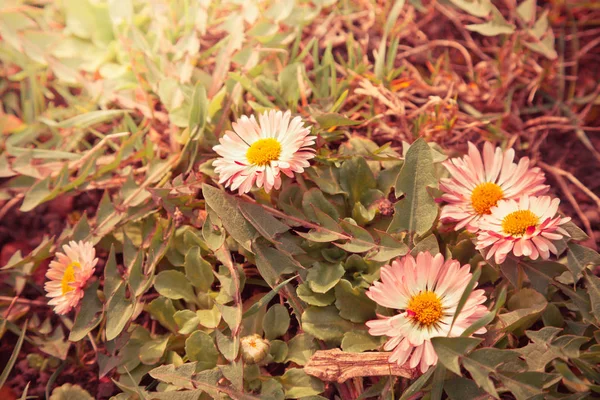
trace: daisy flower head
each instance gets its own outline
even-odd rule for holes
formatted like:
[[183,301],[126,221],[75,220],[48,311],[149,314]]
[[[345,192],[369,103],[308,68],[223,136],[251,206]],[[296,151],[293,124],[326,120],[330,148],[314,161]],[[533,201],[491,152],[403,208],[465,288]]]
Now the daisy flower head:
[[83,297],[86,284],[93,274],[98,260],[95,256],[95,250],[91,242],[76,241],[72,241],[68,244],[63,246],[64,253],[56,252],[56,260],[52,261],[46,274],[48,280],[45,284],[45,290],[47,293],[47,297],[51,298],[48,304],[54,306],[54,310],[58,315],[63,315],[69,312],[72,308],[76,307]]
[[469,142],[468,154],[463,157],[446,160],[443,164],[450,173],[452,178],[445,178],[440,180],[440,189],[445,192],[440,199],[447,203],[442,209],[441,217],[442,221],[456,222],[455,230],[459,230],[465,227],[468,231],[473,233],[477,232],[480,219],[485,215],[489,215],[491,208],[497,205],[499,200],[510,199],[517,199],[525,195],[540,195],[548,191],[548,186],[544,184],[545,175],[538,167],[530,168],[529,158],[525,157],[520,159],[518,163],[514,162],[515,152],[512,148],[504,151],[499,147],[494,148],[490,142],[486,142],[483,149],[483,156],[473,143]]
[[259,116],[258,123],[254,116],[249,117],[243,116],[232,124],[233,131],[227,131],[220,140],[220,144],[213,147],[214,151],[221,156],[213,164],[219,176],[219,182],[232,190],[238,190],[239,194],[248,193],[255,184],[258,188],[263,187],[268,193],[272,188],[279,189],[282,183],[280,173],[293,177],[294,172],[301,173],[310,165],[309,160],[315,156],[315,150],[311,147],[315,142],[315,136],[309,136],[310,129],[304,126],[302,119],[297,116],[292,119],[290,110],[285,112],[271,110]]
[[[454,259],[445,260],[441,253],[434,256],[427,252],[420,252],[415,259],[412,255],[404,256],[381,268],[381,278],[372,285],[366,293],[367,296],[381,306],[398,310],[398,314],[391,317],[381,316],[377,319],[366,322],[370,335],[390,337],[384,346],[384,350],[392,352],[388,361],[414,368],[419,367],[421,372],[426,372],[429,367],[437,363],[438,357],[431,342],[431,338],[441,336],[459,336],[473,323],[486,314],[487,309],[483,304],[486,300],[483,289],[473,290],[460,313],[456,315],[458,303],[468,282],[472,277],[469,264],[462,266]],[[476,333],[485,333],[486,329],[481,327]],[[451,326],[456,314],[455,325]]]
[[523,196],[517,201],[512,199],[500,201],[497,206],[491,209],[491,214],[481,220],[476,246],[477,250],[489,248],[485,259],[490,259],[493,255],[497,265],[503,262],[511,251],[517,257],[526,256],[534,260],[540,257],[546,259],[550,258],[550,253],[557,254],[557,249],[553,241],[559,240],[566,236],[570,236],[566,230],[560,226],[572,220],[568,217],[564,218],[556,215],[560,201],[558,198],[553,199],[548,196],[537,197]]

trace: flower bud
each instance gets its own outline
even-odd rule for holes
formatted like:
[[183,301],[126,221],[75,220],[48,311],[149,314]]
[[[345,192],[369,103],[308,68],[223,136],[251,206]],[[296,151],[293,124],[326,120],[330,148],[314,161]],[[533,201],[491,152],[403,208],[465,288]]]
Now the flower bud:
[[264,359],[269,353],[270,347],[270,343],[267,339],[263,339],[259,334],[255,334],[247,336],[240,338],[242,358],[246,364],[254,364],[258,363]]

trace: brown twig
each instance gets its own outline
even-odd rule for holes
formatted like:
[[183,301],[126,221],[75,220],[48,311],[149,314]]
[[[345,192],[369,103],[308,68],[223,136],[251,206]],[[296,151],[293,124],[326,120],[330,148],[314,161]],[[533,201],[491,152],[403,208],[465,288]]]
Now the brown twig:
[[380,352],[352,353],[343,352],[339,349],[333,349],[329,350],[320,350],[315,352],[303,370],[309,375],[314,376],[324,381],[329,381],[342,383],[351,378],[373,376],[398,376],[406,378],[414,378],[416,374],[415,370],[399,366],[395,363],[388,362],[389,353]]

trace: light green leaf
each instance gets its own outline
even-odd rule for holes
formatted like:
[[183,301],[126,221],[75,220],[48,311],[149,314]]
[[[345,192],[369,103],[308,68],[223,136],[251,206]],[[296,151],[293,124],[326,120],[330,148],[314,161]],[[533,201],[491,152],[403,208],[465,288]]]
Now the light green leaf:
[[256,255],[256,265],[263,279],[273,288],[281,279],[282,275],[292,273],[300,269],[300,265],[289,255],[275,248],[270,246],[263,241],[258,240],[252,244],[252,249]]
[[189,334],[197,330],[200,323],[200,319],[196,313],[190,310],[178,310],[173,316],[174,319],[179,329],[177,333],[184,334]]
[[340,311],[340,316],[353,322],[360,323],[376,318],[375,310],[376,304],[365,295],[365,291],[362,289],[354,288],[350,282],[342,278],[335,287],[335,305]]
[[338,309],[334,306],[320,307],[311,306],[306,309],[302,316],[302,327],[304,331],[310,334],[318,339],[340,343],[343,336],[346,332],[356,329],[356,325],[340,317]]
[[341,343],[341,347],[343,351],[348,352],[362,352],[370,350],[374,350],[378,349],[382,346],[385,341],[385,337],[381,336],[374,336],[370,335],[367,331],[358,330],[356,331],[350,331],[345,333]]
[[288,343],[288,352],[285,362],[293,362],[299,365],[305,365],[318,348],[317,344],[312,336],[308,334],[304,333],[300,333],[292,338]]
[[524,0],[516,9],[518,16],[526,23],[530,23],[535,19],[536,13],[536,0]]
[[196,302],[196,297],[191,284],[184,274],[175,270],[167,270],[159,273],[155,279],[154,286],[159,294],[168,298],[176,300],[180,299],[184,299],[189,302]]
[[326,198],[320,190],[316,188],[312,188],[305,192],[302,198],[302,205],[305,215],[313,221],[318,222],[317,210],[326,214],[335,220],[339,219],[339,214],[337,210]]
[[460,370],[459,359],[479,345],[482,341],[482,339],[463,337],[433,337],[431,341],[438,356],[440,362],[449,370],[462,377],[462,374]]
[[151,302],[148,307],[148,310],[151,316],[155,319],[164,327],[168,329],[173,332],[178,332],[178,327],[176,321],[175,323],[174,315],[176,312],[171,300],[164,297],[158,297]]
[[427,190],[427,187],[434,187],[438,184],[435,176],[431,149],[423,139],[419,139],[410,146],[406,156],[404,164],[398,176],[395,187],[396,196],[404,195],[405,197],[396,203],[394,217],[387,232],[397,232],[406,230],[421,235],[428,231],[432,226],[437,216],[438,208],[434,200]]
[[260,308],[269,303],[285,285],[289,283],[297,277],[292,277],[274,287],[270,292],[265,295],[258,301],[245,311],[243,315],[243,319],[249,317],[259,311]]
[[99,281],[96,281],[85,290],[83,299],[69,336],[69,341],[76,342],[82,339],[99,324],[102,318],[102,309],[103,305],[98,297],[97,291],[99,287]]
[[375,189],[377,185],[375,178],[364,157],[354,157],[349,160],[344,161],[340,169],[340,182],[341,186],[348,195],[348,201],[351,206],[358,202],[360,202],[364,193],[371,189]]
[[251,244],[257,233],[255,228],[249,223],[239,209],[238,201],[232,196],[228,195],[216,188],[203,183],[202,192],[205,199],[210,208],[213,209],[222,221],[224,226],[228,233],[248,251],[252,251]]
[[600,265],[600,254],[590,248],[571,242],[568,245],[567,262],[567,266],[573,275],[574,280],[577,281],[581,277],[581,273],[587,268],[592,265]]
[[305,302],[310,305],[319,306],[325,306],[333,304],[335,300],[335,295],[334,290],[330,290],[324,293],[318,293],[311,290],[309,284],[305,282],[297,286],[296,292],[299,298]]
[[185,257],[185,274],[188,280],[201,292],[208,292],[210,289],[214,281],[214,277],[212,265],[202,258],[200,248],[197,246],[188,250]]
[[314,117],[317,122],[322,129],[327,130],[333,127],[346,126],[351,126],[360,124],[364,121],[358,121],[352,120],[339,114],[333,113],[324,113]]
[[376,232],[380,239],[379,244],[377,248],[378,251],[373,256],[369,257],[370,260],[378,262],[387,262],[392,259],[399,256],[405,255],[408,251],[408,246],[404,243],[396,239],[392,236],[384,232],[376,231]]
[[169,340],[169,335],[165,335],[165,336],[154,339],[145,343],[141,346],[139,354],[140,360],[143,364],[149,365],[153,365],[159,362],[166,350]]
[[477,17],[487,17],[494,7],[490,0],[450,0],[453,4],[470,14]]
[[317,293],[325,293],[334,287],[345,273],[345,271],[341,263],[333,264],[329,264],[317,262],[309,271],[306,279],[311,290]]
[[290,318],[289,313],[285,306],[280,304],[276,304],[268,309],[263,319],[263,327],[266,339],[271,340],[283,336],[288,331],[290,323]]
[[106,340],[114,340],[121,332],[129,321],[133,314],[134,306],[131,300],[126,298],[125,284],[121,284],[117,289],[113,295],[108,301],[106,307],[107,311],[106,324]]
[[515,30],[515,26],[507,22],[502,15],[497,9],[493,8],[492,13],[493,16],[491,20],[485,23],[477,24],[471,24],[465,26],[468,30],[479,33],[485,36],[495,36],[503,34],[512,34]]
[[302,369],[294,368],[289,369],[278,379],[284,389],[286,399],[295,399],[318,394],[324,392],[324,383],[318,379],[308,375]]
[[201,331],[196,331],[189,336],[185,342],[185,351],[187,356],[190,361],[197,361],[196,371],[201,371],[213,368],[216,366],[219,353],[216,348],[213,340],[209,335]]
[[343,219],[340,223],[340,225],[351,238],[348,242],[341,244],[335,242],[335,245],[349,252],[360,253],[368,251],[372,249],[376,246],[374,239],[368,231],[361,227],[353,224]]
[[470,373],[476,383],[487,392],[496,398],[500,398],[489,375],[496,372],[499,366],[505,363],[513,361],[519,357],[518,353],[514,351],[504,349],[504,350],[493,348],[485,348],[474,351],[472,354],[463,358],[463,365]]
[[239,209],[247,220],[248,220],[260,234],[271,242],[275,242],[279,235],[289,230],[290,227],[281,222],[270,214],[257,204],[255,204],[244,202],[239,202]]

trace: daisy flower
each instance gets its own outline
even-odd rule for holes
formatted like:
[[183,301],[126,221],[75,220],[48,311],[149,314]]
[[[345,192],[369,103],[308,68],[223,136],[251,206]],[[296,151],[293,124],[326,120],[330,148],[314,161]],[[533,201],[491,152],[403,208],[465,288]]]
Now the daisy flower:
[[560,201],[558,198],[552,199],[548,196],[537,197],[523,196],[519,201],[511,200],[500,201],[497,206],[491,209],[491,214],[482,219],[480,223],[480,230],[478,234],[476,249],[490,248],[486,255],[486,260],[495,255],[495,262],[500,265],[511,251],[516,257],[527,256],[534,260],[539,257],[546,259],[550,258],[550,253],[557,254],[557,248],[552,242],[571,235],[559,225],[569,222],[572,218],[556,216]]
[[[453,259],[445,260],[441,254],[433,256],[428,252],[420,252],[415,259],[411,254],[395,260],[381,269],[381,282],[375,282],[365,294],[381,306],[398,310],[398,314],[391,317],[381,316],[377,319],[366,322],[370,335],[390,337],[384,346],[384,350],[392,352],[388,361],[414,368],[419,367],[421,372],[425,372],[431,366],[437,363],[438,358],[431,342],[431,337],[444,336],[459,336],[473,323],[486,314],[487,309],[483,304],[486,300],[483,289],[473,290],[460,313],[456,314],[457,305],[471,276],[469,265],[461,266],[459,262]],[[487,329],[481,328],[476,333],[485,333]],[[456,320],[451,330],[452,319],[456,316]]]
[[545,174],[538,168],[529,168],[530,162],[527,157],[521,158],[518,163],[513,162],[516,153],[512,148],[505,151],[498,147],[494,150],[491,143],[486,142],[483,149],[483,158],[479,151],[473,143],[469,142],[468,154],[461,158],[448,159],[443,164],[453,177],[440,180],[440,189],[446,193],[440,198],[448,204],[442,208],[441,220],[456,222],[455,231],[466,227],[468,231],[473,233],[477,232],[480,219],[490,213],[491,208],[497,205],[498,201],[505,199],[517,199],[524,195],[539,195],[544,193],[548,190],[548,186],[544,184]]
[[233,131],[227,131],[220,140],[220,144],[212,149],[222,157],[214,161],[215,170],[220,176],[219,182],[232,190],[238,190],[240,194],[249,192],[253,186],[263,187],[267,193],[273,188],[277,189],[281,187],[281,172],[291,178],[295,172],[302,173],[310,165],[308,160],[312,159],[315,155],[315,150],[311,147],[315,142],[315,136],[309,136],[310,129],[304,125],[300,117],[291,118],[291,111],[284,112],[272,110],[259,116],[258,123],[254,116],[249,117],[243,116],[236,122],[232,124]]
[[72,241],[68,244],[63,246],[64,253],[56,252],[56,259],[50,263],[46,276],[49,280],[45,284],[45,289],[47,293],[47,297],[51,298],[48,304],[54,306],[54,310],[58,315],[63,315],[69,312],[72,308],[77,306],[84,294],[85,285],[94,273],[95,267],[98,260],[95,256],[95,250],[92,243],[80,241],[78,242]]

